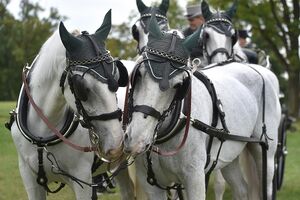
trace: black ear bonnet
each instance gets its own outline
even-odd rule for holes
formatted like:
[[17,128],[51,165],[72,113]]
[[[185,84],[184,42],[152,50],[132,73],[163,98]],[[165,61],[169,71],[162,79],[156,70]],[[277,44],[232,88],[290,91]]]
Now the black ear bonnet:
[[[234,46],[237,41],[238,35],[237,31],[234,28],[232,23],[232,19],[236,12],[237,8],[237,1],[235,1],[231,7],[226,11],[221,11],[223,12],[218,11],[214,13],[210,10],[209,6],[206,1],[203,0],[201,4],[201,9],[206,22],[205,23],[204,27],[207,26],[211,27],[216,31],[227,36],[227,37],[231,37],[232,41],[232,46]],[[205,30],[203,30],[200,39],[202,45],[205,44],[205,40],[207,39],[205,36]]]
[[[88,90],[87,86],[86,81],[84,77],[87,73],[92,76],[99,81],[107,84],[110,91],[116,92],[119,86],[124,87],[128,84],[128,74],[127,70],[121,61],[113,59],[109,52],[105,48],[104,41],[99,41],[92,35],[90,35],[86,32],[82,32],[82,34],[76,37],[81,41],[80,47],[74,51],[67,51],[66,55],[68,62],[68,68],[71,72],[68,79],[70,86],[72,85],[75,94],[80,100],[85,101],[87,100]],[[82,75],[74,74],[75,71],[82,72],[84,73]],[[61,85],[63,88],[64,80],[64,76],[62,76]]]
[[[138,70],[142,62],[145,66],[147,71],[155,81],[157,81],[161,90],[164,91],[169,88],[169,80],[178,74],[188,70],[187,63],[188,56],[188,52],[184,48],[182,44],[183,40],[175,33],[165,33],[161,39],[150,37],[146,48],[142,55],[143,57],[143,61],[135,67],[132,73],[131,80],[131,84],[133,89],[140,74],[139,70]],[[176,86],[177,90],[175,97],[175,99],[180,100],[184,98],[188,89],[190,85],[190,78],[186,78],[181,85]]]
[[[157,7],[149,7],[144,4],[141,0],[138,0],[136,1],[138,9],[140,13],[140,19],[137,21],[140,21],[140,23],[145,34],[149,33],[148,32],[148,25],[151,17],[151,13],[155,13],[158,23],[163,31],[168,29],[168,22],[166,14],[169,7],[169,0],[162,0],[161,4]],[[138,41],[139,41],[140,36],[137,28],[136,23],[132,26],[131,31],[132,35],[135,40]]]

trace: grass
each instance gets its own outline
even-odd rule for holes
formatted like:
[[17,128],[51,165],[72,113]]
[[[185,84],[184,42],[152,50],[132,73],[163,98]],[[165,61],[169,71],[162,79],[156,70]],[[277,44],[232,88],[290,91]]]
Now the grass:
[[[9,118],[8,112],[14,108],[16,102],[0,102],[0,162],[1,160],[0,169],[0,200],[26,200],[27,196],[20,176],[18,168],[17,153],[9,131],[4,126],[4,124]],[[300,143],[300,122],[294,125],[298,131],[290,132],[288,134],[288,154],[286,162],[286,166],[283,185],[281,189],[278,193],[278,200],[295,200],[299,199],[300,193],[300,172],[299,168],[300,162],[300,148],[298,147]],[[56,199],[71,200],[75,199],[73,192],[66,186],[63,190],[56,194],[50,194],[47,199],[54,200]],[[121,199],[117,193],[112,195],[105,195],[99,196],[99,199],[104,200],[114,200]],[[209,200],[214,198],[212,187],[209,187],[208,196],[207,194]],[[231,199],[230,193],[227,188],[224,199]]]

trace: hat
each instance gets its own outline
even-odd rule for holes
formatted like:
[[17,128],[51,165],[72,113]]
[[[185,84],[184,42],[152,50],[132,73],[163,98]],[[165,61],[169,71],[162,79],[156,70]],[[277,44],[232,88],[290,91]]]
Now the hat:
[[244,38],[245,39],[249,37],[248,32],[247,30],[238,30],[238,35],[240,38]]
[[191,6],[187,6],[186,10],[187,12],[185,15],[188,19],[191,18],[198,16],[201,16],[202,14],[201,10],[201,6],[199,5],[193,5]]

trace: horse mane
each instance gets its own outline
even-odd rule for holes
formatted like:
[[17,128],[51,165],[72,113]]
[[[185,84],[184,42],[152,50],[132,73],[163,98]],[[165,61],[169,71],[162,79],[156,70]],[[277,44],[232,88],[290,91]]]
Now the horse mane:
[[66,63],[66,51],[62,43],[60,37],[59,32],[57,29],[47,40],[43,45],[40,50],[37,56],[35,63],[33,63],[33,70],[31,76],[31,80],[30,84],[33,88],[35,84],[36,85],[40,85],[44,83],[48,80],[52,80],[56,77],[60,78],[60,76],[65,67]]

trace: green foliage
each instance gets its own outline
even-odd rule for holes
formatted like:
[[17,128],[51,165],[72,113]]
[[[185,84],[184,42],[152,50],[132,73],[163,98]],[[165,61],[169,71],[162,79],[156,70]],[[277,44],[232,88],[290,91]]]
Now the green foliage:
[[131,27],[128,25],[131,23],[123,23],[119,25],[113,25],[112,28],[111,33],[106,43],[107,45],[107,49],[109,49],[113,57],[117,57],[123,59],[133,59],[137,54],[136,47],[137,43],[133,39],[131,35]]
[[[137,50],[136,52],[137,42],[132,38],[131,31],[131,27],[139,17],[137,10],[133,10],[135,11],[131,11],[131,15],[129,17],[128,21],[123,23],[119,25],[113,25],[111,33],[107,42],[107,47],[111,52],[112,56],[117,57],[124,59],[134,59],[137,55]],[[167,15],[169,22],[170,27],[176,29],[181,28],[187,23],[183,15],[184,11],[179,5],[177,0],[170,0],[169,11],[168,9]],[[157,1],[150,6],[158,6],[162,1]]]
[[[300,62],[298,54],[298,37],[300,34],[300,17],[299,1],[279,0],[269,0],[243,1],[239,0],[237,14],[234,20],[235,26],[240,29],[243,29],[251,27],[251,32],[252,34],[251,41],[256,44],[258,48],[264,49],[266,53],[270,55],[272,66],[272,68],[279,78],[283,72],[288,72],[290,79],[288,83],[280,77],[280,83],[288,97],[288,102],[291,113],[295,116],[298,116],[300,97],[300,76],[299,78],[300,70]],[[227,9],[234,2],[231,0],[225,0],[221,2],[217,0],[210,0],[209,2],[214,8]]]
[[0,100],[9,100],[17,98],[19,89],[21,84],[21,75],[22,67],[27,63],[31,63],[43,43],[52,33],[60,20],[65,18],[59,15],[57,10],[53,8],[50,11],[49,17],[41,19],[38,16],[43,10],[38,3],[33,4],[26,0],[21,1],[20,6],[21,10],[20,14],[20,18],[16,19],[6,8],[9,1],[8,1],[0,3],[0,53],[1,57],[0,62],[0,67],[1,71],[0,78],[0,94],[1,92]]
[[167,11],[167,16],[169,20],[169,24],[171,28],[178,29],[182,29],[182,27],[186,26],[187,23],[185,18],[184,15],[184,11],[179,5],[177,0],[170,0],[170,4],[168,12]]

